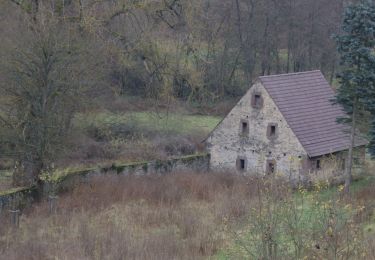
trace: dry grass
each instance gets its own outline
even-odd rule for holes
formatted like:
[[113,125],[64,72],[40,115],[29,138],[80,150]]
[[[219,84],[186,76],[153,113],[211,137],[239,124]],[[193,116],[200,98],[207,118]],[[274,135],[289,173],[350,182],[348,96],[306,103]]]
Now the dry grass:
[[[300,195],[293,193],[288,186],[275,179],[256,179],[228,173],[206,173],[180,172],[164,175],[136,176],[109,175],[95,178],[89,182],[76,187],[70,192],[60,196],[56,213],[50,215],[48,202],[42,202],[24,211],[21,217],[20,228],[15,230],[9,228],[9,216],[3,212],[0,227],[0,259],[206,259],[210,257],[224,259],[243,259],[249,256],[244,249],[253,250],[254,255],[267,255],[267,251],[259,253],[270,245],[278,245],[279,259],[292,259],[293,251],[289,239],[292,237],[305,242],[300,245],[300,256],[316,255],[320,259],[331,259],[333,250],[332,245],[341,250],[346,250],[347,245],[353,246],[346,259],[370,259],[375,245],[375,224],[374,211],[375,181],[358,184],[349,200],[338,198],[337,187],[319,191],[297,191]],[[270,240],[262,239],[271,229],[273,232]],[[331,225],[335,225],[331,234],[327,233]],[[353,211],[347,208],[348,204],[353,205]],[[281,250],[285,247],[292,251]],[[349,233],[352,239],[346,239]],[[360,209],[364,204],[365,210]]]
[[[137,177],[112,176],[100,177],[85,185],[75,188],[71,194],[62,195],[58,202],[58,213],[50,217],[48,210],[48,203],[44,202],[24,212],[19,230],[14,231],[1,224],[0,251],[3,259],[67,259],[201,259],[215,254],[223,245],[226,235],[223,230],[227,221],[238,221],[243,218],[249,210],[255,181],[250,183],[248,178],[226,174],[213,174],[178,173],[161,176]],[[3,220],[3,224],[7,223],[8,217]]]

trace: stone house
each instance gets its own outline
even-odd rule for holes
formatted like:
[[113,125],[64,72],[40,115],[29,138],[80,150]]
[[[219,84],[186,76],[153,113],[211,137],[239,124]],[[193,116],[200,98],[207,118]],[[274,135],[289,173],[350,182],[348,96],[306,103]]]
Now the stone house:
[[[306,179],[310,175],[327,172],[336,174],[341,173],[345,164],[346,152],[349,146],[350,140],[347,127],[336,122],[337,117],[346,117],[340,105],[333,105],[331,101],[334,97],[334,92],[320,71],[303,72],[260,77],[229,113],[210,134],[206,140],[207,148],[211,156],[210,163],[210,169],[221,170],[227,169],[242,172],[262,174],[281,174],[291,179],[296,180]],[[362,138],[358,137],[355,142],[356,165],[360,165],[365,156],[365,146],[368,142]]]

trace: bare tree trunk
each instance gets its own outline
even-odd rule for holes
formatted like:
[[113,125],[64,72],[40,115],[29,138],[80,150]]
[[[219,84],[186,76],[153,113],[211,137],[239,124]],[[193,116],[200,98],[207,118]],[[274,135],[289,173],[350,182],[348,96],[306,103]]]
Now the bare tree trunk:
[[35,0],[33,1],[32,14],[32,18],[35,23],[37,22],[37,15],[39,11],[39,0]]
[[241,14],[240,9],[239,0],[236,0],[236,3],[237,17],[238,28],[239,38],[242,46],[243,42],[242,35],[241,18]]
[[79,20],[80,24],[82,24],[83,18],[83,0],[79,0]]
[[353,156],[354,144],[355,140],[356,124],[357,102],[357,98],[355,98],[353,104],[352,122],[351,124],[350,143],[347,160],[346,159],[345,176],[345,184],[344,191],[347,195],[348,194],[350,190],[350,186],[352,181],[352,172]]
[[330,78],[330,85],[332,86],[334,78],[335,78],[336,68],[336,62],[335,59],[332,63]]
[[288,24],[288,28],[287,47],[287,60],[286,69],[286,73],[289,73],[290,69],[291,52],[292,46],[292,39],[293,31],[292,33],[293,22],[292,13],[293,5],[292,0],[289,0],[289,9],[287,13],[288,17],[289,16]]

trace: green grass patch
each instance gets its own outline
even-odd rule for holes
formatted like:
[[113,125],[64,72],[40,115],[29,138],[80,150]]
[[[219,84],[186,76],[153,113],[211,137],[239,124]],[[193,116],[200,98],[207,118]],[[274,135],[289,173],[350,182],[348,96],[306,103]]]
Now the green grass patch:
[[0,170],[0,179],[7,179],[12,177],[12,171],[8,170]]
[[129,131],[134,130],[149,132],[172,133],[180,134],[209,133],[220,122],[221,118],[213,116],[189,115],[170,113],[171,114],[163,113],[144,112],[118,113],[103,112],[99,113],[80,114],[75,117],[75,125],[78,127],[85,128],[91,126],[102,127],[104,128],[119,125],[125,126]]
[[30,190],[31,190],[35,187],[17,187],[15,188],[11,188],[0,192],[0,196],[6,196],[10,195],[14,193],[23,192]]
[[[350,191],[353,193],[359,192],[362,188],[363,189],[372,184],[375,182],[375,176],[366,176],[362,178],[359,178],[353,181],[350,187]],[[320,190],[319,196],[321,200],[327,200],[336,194],[337,194],[338,190],[341,187],[335,186],[333,186],[328,188]]]
[[[343,232],[350,232],[354,236],[359,236],[360,232],[356,233],[356,229],[349,225],[345,227],[346,223],[353,221],[356,214],[361,211],[362,206],[355,203],[347,203],[342,200],[340,193],[342,186],[327,187],[323,185],[311,191],[304,189],[294,192],[290,198],[285,201],[265,200],[262,207],[271,211],[262,213],[262,217],[260,217],[257,207],[252,210],[246,221],[239,226],[232,227],[233,235],[228,242],[227,246],[223,248],[215,255],[215,259],[257,259],[257,253],[261,245],[262,238],[267,232],[268,227],[274,227],[272,234],[273,239],[284,248],[282,253],[289,257],[293,256],[295,245],[292,235],[309,243],[315,243],[315,239],[305,234],[319,233],[321,237],[330,236],[330,232],[337,232],[334,230],[340,230],[336,235],[343,234]],[[375,180],[375,176],[367,176],[352,182],[350,190],[354,197],[356,193],[374,184]],[[358,230],[364,229],[365,236],[375,235],[375,217],[370,221],[363,222],[357,224]],[[327,223],[334,223],[332,230]]]

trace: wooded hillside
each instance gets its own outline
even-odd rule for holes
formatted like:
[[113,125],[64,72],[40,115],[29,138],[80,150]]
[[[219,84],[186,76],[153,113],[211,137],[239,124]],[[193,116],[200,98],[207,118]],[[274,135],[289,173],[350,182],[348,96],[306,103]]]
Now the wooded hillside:
[[101,76],[101,88],[109,89],[117,94],[128,94],[164,98],[169,95],[186,100],[197,102],[213,101],[227,97],[240,95],[258,75],[316,69],[321,69],[329,79],[333,81],[337,65],[336,47],[332,36],[339,32],[341,17],[346,1],[340,0],[211,0],[122,0],[118,1],[100,0],[6,0],[1,3],[1,50],[8,51],[16,45],[30,42],[25,35],[27,31],[32,34],[44,27],[56,26],[54,33],[61,32],[67,44],[78,41],[82,52],[91,52],[91,59],[84,61],[96,66],[90,71]]

